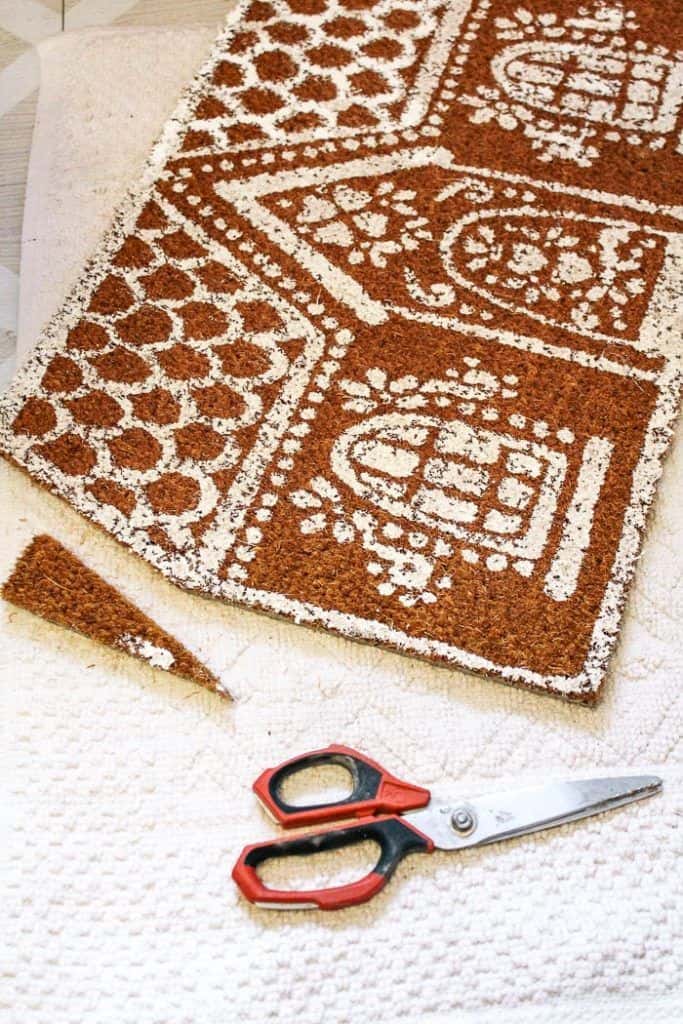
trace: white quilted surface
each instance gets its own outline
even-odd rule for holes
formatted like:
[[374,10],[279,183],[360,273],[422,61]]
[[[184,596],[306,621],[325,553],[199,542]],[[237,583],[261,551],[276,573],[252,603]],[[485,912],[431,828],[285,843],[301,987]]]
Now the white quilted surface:
[[[604,702],[594,710],[563,704],[182,594],[20,473],[2,466],[1,578],[33,533],[49,530],[197,652],[223,679],[237,698],[234,705],[8,607],[0,609],[2,690],[3,878],[1,1024],[208,1024],[277,1022],[418,1021],[535,1024],[542,1022],[672,1022],[683,1014],[680,980],[683,955],[681,828],[683,821],[682,709],[683,649],[683,444],[680,437],[668,461]],[[229,880],[230,867],[243,844],[275,834],[250,793],[250,782],[265,766],[333,741],[364,749],[394,772],[448,797],[556,776],[655,770],[666,780],[664,796],[564,829],[466,854],[411,858],[374,903],[335,914],[265,912],[246,906]],[[144,86],[160,61],[170,101],[188,74],[171,68],[174,51],[199,59],[205,40],[197,34],[105,32],[67,37],[44,50],[44,76],[26,220],[41,242],[24,250],[22,323],[35,327],[61,300],[84,247],[115,198],[101,175],[111,160],[115,188],[125,188],[125,132],[111,138],[96,130],[109,75],[115,73],[124,100],[135,96],[137,150],[131,145],[131,169],[164,117],[163,105]],[[74,142],[80,130],[100,155],[83,161]],[[97,77],[82,58],[86,48],[97,56]],[[28,308],[38,287],[40,316]]]

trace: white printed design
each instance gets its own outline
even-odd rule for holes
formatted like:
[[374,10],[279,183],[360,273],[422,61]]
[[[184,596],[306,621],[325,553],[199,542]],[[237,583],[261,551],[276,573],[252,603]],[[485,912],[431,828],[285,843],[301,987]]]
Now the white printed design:
[[149,662],[153,667],[168,670],[174,665],[175,659],[172,653],[166,648],[154,644],[146,638],[133,634],[128,633],[120,636],[117,642],[120,647],[131,654]]
[[[576,330],[602,340],[617,340],[627,330],[629,309],[646,288],[644,263],[649,251],[657,247],[657,233],[641,229],[636,223],[569,212],[561,214],[532,205],[517,208],[477,211],[460,219],[444,233],[440,245],[444,268],[453,281],[487,300],[514,312],[519,311],[544,323]],[[443,302],[456,293],[442,285],[440,293]]]
[[[297,235],[324,254],[327,263],[318,260],[318,271],[327,287],[362,315],[368,303],[368,292],[357,293],[350,278],[366,281],[369,267],[390,272],[392,292],[400,274],[416,309],[433,309],[489,323],[495,316],[490,304],[553,327],[561,327],[600,341],[627,341],[640,345],[639,330],[645,313],[648,279],[655,279],[667,249],[677,243],[674,234],[638,224],[634,220],[578,210],[552,208],[539,189],[460,174],[434,195],[403,186],[407,177],[388,173],[367,179],[342,181],[276,199],[272,207],[296,226]],[[385,278],[376,273],[366,287],[376,305],[382,302],[381,286]],[[282,230],[287,228],[279,219],[268,226],[273,240],[282,244]],[[412,313],[400,304],[386,302],[384,306],[406,316]]]
[[[341,432],[333,445],[330,462],[335,481],[317,475],[307,489],[292,493],[291,502],[306,514],[299,521],[303,535],[329,530],[340,545],[358,541],[370,557],[366,567],[383,596],[397,595],[402,604],[433,603],[453,585],[447,566],[457,551],[464,562],[498,572],[510,567],[523,577],[531,577],[547,546],[569,463],[567,450],[576,440],[566,426],[554,432],[544,420],[530,422],[508,406],[518,396],[516,376],[497,377],[467,357],[465,371],[448,370],[443,378],[422,382],[410,375],[391,381],[378,367],[368,371],[365,381],[342,380],[343,408],[364,417]],[[546,578],[545,594],[560,602],[573,594],[590,536],[593,515],[613,445],[603,438],[590,438],[584,449],[579,477],[558,547]],[[454,408],[457,418],[444,412]],[[505,430],[496,422],[505,418]]]
[[[420,216],[413,202],[418,194],[412,189],[397,189],[392,180],[384,179],[377,184],[369,183],[370,189],[358,189],[344,183],[331,187],[317,189],[315,193],[306,195],[296,220],[299,233],[326,248],[333,247],[352,267],[367,263],[378,268],[386,268],[388,257],[417,250],[423,240],[431,240],[433,236],[428,227],[428,218]],[[285,209],[293,204],[286,198],[279,201],[278,205]]]
[[[445,41],[464,12],[447,10],[440,0],[403,0],[398,15],[393,0],[384,0],[350,9],[348,4],[327,0],[309,5],[270,0],[259,15],[245,17],[243,38],[238,46],[227,48],[204,92],[213,102],[201,105],[188,125],[199,141],[185,146],[184,153],[234,152],[253,146],[253,140],[267,138],[271,143],[352,133],[397,120],[411,122],[424,110],[429,93],[429,84],[421,82],[426,67],[431,82],[449,53]],[[406,89],[413,72],[420,83],[418,88]]]
[[482,85],[459,101],[475,109],[469,119],[476,124],[494,122],[507,131],[522,130],[540,160],[548,162],[558,158],[589,167],[601,154],[605,140],[658,149],[665,144],[667,135],[674,131],[683,99],[683,54],[660,46],[650,46],[639,39],[635,14],[619,3],[579,8],[575,16],[561,20],[552,10],[536,15],[521,6],[510,16],[495,19],[498,39],[504,44],[491,60],[490,69],[496,86]]
[[[153,546],[163,560],[164,549],[151,541],[150,528],[160,526],[179,553],[173,555],[173,575],[185,579],[220,561],[234,540],[230,530],[202,537],[202,523],[220,514],[237,527],[245,511],[244,466],[251,468],[249,487],[255,492],[271,453],[288,427],[302,393],[324,348],[324,337],[302,314],[283,300],[225,251],[211,246],[230,282],[219,295],[205,284],[202,275],[214,265],[203,246],[211,244],[197,226],[184,221],[184,230],[197,248],[194,255],[172,257],[164,248],[179,226],[173,222],[164,228],[137,229],[137,239],[147,247],[150,255],[144,267],[129,267],[116,278],[130,290],[129,306],[121,313],[87,311],[87,322],[103,333],[106,343],[95,351],[68,348],[68,323],[61,329],[59,343],[77,380],[65,396],[46,389],[43,363],[39,358],[25,367],[34,394],[51,403],[55,411],[54,426],[42,433],[39,445],[31,434],[15,436],[14,452],[40,480],[54,481],[105,528],[119,530],[133,548],[148,553]],[[62,470],[49,451],[66,437],[71,443],[86,445],[93,464],[78,473]],[[155,507],[149,493],[169,479],[180,480],[189,495],[186,509]],[[183,283],[184,298],[149,298],[150,282],[160,271]],[[124,490],[132,505],[124,512],[118,507],[94,496],[103,479]],[[266,305],[274,319],[271,327],[248,326],[249,310]],[[150,339],[150,309],[163,319],[164,329],[156,341]],[[198,312],[206,318],[203,334],[195,329],[188,317]],[[110,418],[92,417],[92,401],[110,411]],[[133,331],[136,340],[121,346],[121,331]],[[21,406],[21,395],[8,415],[13,418]],[[227,493],[217,485],[220,478],[230,481]],[[249,430],[258,432],[245,445],[244,438]],[[129,451],[135,456],[132,465],[126,457]],[[132,366],[138,377],[126,375]],[[120,356],[127,360],[121,373]],[[192,449],[198,440],[203,450]]]

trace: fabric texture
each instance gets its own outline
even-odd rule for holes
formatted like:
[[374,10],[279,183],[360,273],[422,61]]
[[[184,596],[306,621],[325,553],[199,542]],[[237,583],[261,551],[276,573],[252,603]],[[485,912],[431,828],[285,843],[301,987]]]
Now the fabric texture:
[[598,698],[676,415],[683,368],[679,342],[683,268],[680,210],[667,199],[678,178],[675,121],[683,96],[679,57],[666,48],[668,6],[591,5],[578,20],[570,0],[550,12],[537,0],[508,20],[502,0],[409,0],[396,12],[383,0],[367,0],[350,18],[344,0],[297,4],[243,2],[168,122],[135,190],[0,406],[3,453],[185,589],[265,610],[354,637],[590,703]]
[[[682,716],[683,448],[678,437],[667,461],[604,701],[597,709],[561,704],[183,593],[15,470],[2,465],[1,578],[33,535],[46,529],[120,589],[214,670],[237,700],[234,704],[105,651],[7,606],[2,609],[3,810],[7,840],[1,845],[8,896],[3,902],[3,1022],[131,1024],[299,1020],[305,1024],[403,1020],[433,1024],[536,1024],[549,1018],[563,1022],[672,1021],[681,1015],[681,823],[683,813]],[[332,915],[263,912],[245,905],[230,882],[230,869],[243,844],[276,834],[257,806],[249,785],[266,766],[335,741],[364,750],[395,773],[446,798],[556,777],[651,771],[664,777],[663,796],[564,829],[461,855],[436,854],[408,860],[374,903]],[[54,42],[46,60],[34,154],[43,162],[74,157],[67,133],[97,122],[99,90],[82,55],[91,46],[101,66],[116,67],[121,86],[134,74],[140,118],[154,91],[154,62],[129,59],[130,36],[113,30]],[[44,197],[27,197],[45,223],[60,208],[62,224],[79,223],[95,243],[105,203],[90,164],[70,164]],[[28,248],[22,269],[22,304],[30,302],[38,272],[45,284],[44,317],[58,306],[76,266],[65,264],[69,247],[46,235],[39,265]],[[186,35],[147,33],[150,52],[181,51]],[[126,135],[98,140],[104,160],[124,153]]]

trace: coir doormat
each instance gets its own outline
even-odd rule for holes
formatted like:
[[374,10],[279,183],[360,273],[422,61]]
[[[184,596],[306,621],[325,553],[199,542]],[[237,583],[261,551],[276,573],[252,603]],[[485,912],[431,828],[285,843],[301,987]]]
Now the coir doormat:
[[34,538],[18,559],[10,576],[1,588],[0,593],[5,600],[36,615],[80,633],[102,644],[131,655],[157,668],[190,680],[230,698],[215,676],[188,650],[56,540],[48,535],[40,535]]
[[602,682],[677,406],[681,372],[683,54],[669,47],[683,36],[683,6],[673,1],[578,5],[568,0],[453,0],[254,0],[241,6],[164,132],[141,183],[5,400],[1,444],[8,457],[182,586],[432,659],[590,702]]

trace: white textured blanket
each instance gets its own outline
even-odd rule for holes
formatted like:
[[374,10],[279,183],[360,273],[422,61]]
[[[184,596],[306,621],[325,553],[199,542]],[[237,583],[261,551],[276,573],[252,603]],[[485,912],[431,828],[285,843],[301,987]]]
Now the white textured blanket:
[[[15,557],[35,532],[50,531],[204,659],[238,699],[234,705],[5,606],[0,613],[2,676],[4,879],[0,932],[6,942],[0,1021],[33,1024],[208,1024],[280,1022],[421,1021],[532,1024],[539,1022],[670,1022],[683,1016],[680,982],[683,938],[681,877],[683,668],[683,446],[680,435],[668,461],[603,704],[596,710],[567,705],[183,594],[18,472],[2,466],[0,574],[4,580]],[[666,780],[662,797],[563,829],[461,855],[414,856],[373,904],[335,914],[265,912],[246,906],[229,879],[232,863],[244,843],[274,834],[249,790],[262,768],[332,741],[363,749],[395,772],[446,797],[559,776],[655,770]],[[138,174],[150,143],[210,40],[210,32],[108,31],[62,37],[43,48],[43,83],[29,180],[22,273],[21,344],[24,352],[66,291],[126,187]]]

